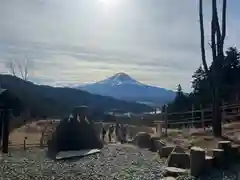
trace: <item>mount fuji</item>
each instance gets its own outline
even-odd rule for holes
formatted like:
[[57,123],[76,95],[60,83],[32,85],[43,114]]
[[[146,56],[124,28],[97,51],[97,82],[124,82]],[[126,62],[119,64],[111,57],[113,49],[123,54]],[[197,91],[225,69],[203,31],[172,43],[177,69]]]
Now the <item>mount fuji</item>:
[[109,96],[118,99],[128,101],[132,101],[136,102],[155,106],[156,104],[157,106],[171,101],[175,98],[176,94],[174,91],[169,90],[162,88],[147,85],[140,82],[134,79],[127,74],[125,73],[118,73],[104,80],[91,84],[89,84],[81,86],[75,86],[75,88],[87,91],[93,94],[97,94],[105,96]]

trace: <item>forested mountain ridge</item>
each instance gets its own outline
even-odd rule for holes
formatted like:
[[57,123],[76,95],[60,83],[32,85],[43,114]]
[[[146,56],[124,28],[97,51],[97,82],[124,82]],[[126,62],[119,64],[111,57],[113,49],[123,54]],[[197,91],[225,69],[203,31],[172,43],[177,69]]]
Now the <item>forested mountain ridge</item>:
[[87,92],[70,88],[52,87],[51,86],[37,85],[31,82],[23,80],[14,76],[8,75],[0,75],[0,80],[1,88],[7,89],[14,95],[19,98],[24,108],[29,109],[32,115],[37,116],[58,116],[56,117],[67,115],[71,111],[73,107],[82,105],[86,105],[93,109],[101,112],[113,109],[119,109],[126,112],[142,112],[151,111],[152,109],[148,106],[141,104],[127,102],[118,100],[108,97],[98,95],[94,95]]

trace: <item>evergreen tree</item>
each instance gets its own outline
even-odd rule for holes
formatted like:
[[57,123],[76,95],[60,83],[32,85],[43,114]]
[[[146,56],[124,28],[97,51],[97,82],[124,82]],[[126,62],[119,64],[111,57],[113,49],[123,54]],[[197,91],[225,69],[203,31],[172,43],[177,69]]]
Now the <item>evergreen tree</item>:
[[[192,81],[192,86],[193,92],[187,95],[185,93],[184,95],[181,85],[178,85],[177,90],[176,97],[173,102],[169,104],[169,111],[173,112],[177,112],[186,110],[191,108],[191,104],[195,104],[195,107],[200,107],[200,105],[203,107],[208,106],[212,104],[212,93],[210,90],[209,81],[209,77],[204,71],[201,65],[192,75],[193,80]],[[240,97],[240,54],[239,50],[235,47],[231,47],[226,50],[224,59],[221,63],[217,73],[218,73],[220,78],[219,81],[219,91],[220,99],[230,103],[236,99],[236,97]],[[209,71],[211,74],[212,66],[210,66]]]
[[194,73],[192,76],[193,79],[192,84],[193,92],[195,93],[199,93],[203,87],[202,88],[203,83],[201,82],[205,81],[207,77],[205,72],[202,67],[201,65]]
[[184,95],[183,94],[182,88],[180,84],[178,84],[177,89],[177,97],[175,98],[180,98]]

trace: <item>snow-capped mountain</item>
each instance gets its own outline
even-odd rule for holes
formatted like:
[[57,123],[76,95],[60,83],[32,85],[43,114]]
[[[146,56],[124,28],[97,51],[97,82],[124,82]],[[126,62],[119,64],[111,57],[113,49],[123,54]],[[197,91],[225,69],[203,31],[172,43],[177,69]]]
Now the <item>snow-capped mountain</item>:
[[118,73],[104,80],[91,84],[84,85],[75,87],[76,88],[84,90],[94,94],[99,94],[105,96],[110,96],[115,98],[118,99],[129,101],[133,101],[137,102],[157,104],[158,105],[169,102],[175,98],[176,93],[173,91],[162,88],[146,85],[134,79],[125,73]]
[[124,73],[118,73],[116,74],[115,75],[108,78],[104,80],[100,81],[96,83],[95,82],[95,86],[97,84],[103,84],[113,86],[119,86],[125,84],[140,85],[144,85],[132,78],[128,75]]

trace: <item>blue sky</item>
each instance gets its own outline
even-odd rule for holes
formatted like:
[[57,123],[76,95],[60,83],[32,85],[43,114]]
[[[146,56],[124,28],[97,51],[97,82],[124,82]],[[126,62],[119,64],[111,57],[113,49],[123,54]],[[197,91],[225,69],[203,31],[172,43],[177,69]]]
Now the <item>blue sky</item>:
[[[22,61],[26,55],[30,62],[29,75],[29,79],[38,83],[54,85],[84,83],[94,82],[105,78],[119,72],[125,72],[132,76],[136,79],[147,84],[158,86],[170,89],[176,89],[176,85],[180,83],[185,91],[191,91],[191,76],[194,70],[201,64],[198,15],[198,0],[84,0],[0,0],[0,73],[9,73],[5,63],[13,60],[18,61]],[[239,0],[230,0],[228,7],[228,26],[226,43],[226,47],[231,46],[236,46],[240,47],[240,22],[238,10],[240,6]],[[204,0],[205,13],[206,43],[209,41],[209,22],[211,14],[210,0]],[[208,59],[210,62],[210,54],[208,53]]]

